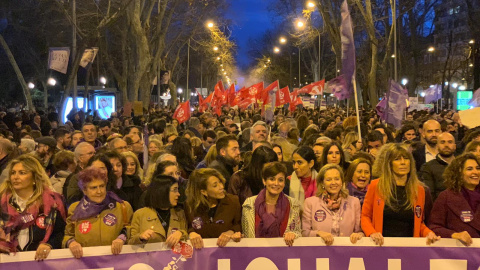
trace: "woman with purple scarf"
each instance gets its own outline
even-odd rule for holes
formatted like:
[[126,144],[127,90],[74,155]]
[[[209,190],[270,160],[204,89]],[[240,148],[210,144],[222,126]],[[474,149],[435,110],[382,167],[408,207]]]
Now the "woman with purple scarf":
[[0,253],[10,253],[18,251],[32,251],[36,250],[35,259],[40,260],[46,259],[53,248],[61,248],[61,241],[65,227],[66,211],[61,195],[53,191],[49,179],[40,163],[33,156],[27,155],[23,155],[11,161],[6,170],[8,171],[9,177],[0,187]]
[[301,236],[300,205],[297,200],[286,195],[283,192],[285,185],[287,170],[285,166],[279,162],[272,162],[264,165],[262,172],[263,183],[265,187],[258,195],[248,198],[243,205],[242,218],[242,227],[245,238],[268,238],[283,237],[287,246],[292,246],[295,239]]
[[106,173],[100,169],[95,167],[89,167],[78,174],[78,184],[84,195],[80,202],[76,202],[71,205],[68,210],[68,215],[63,242],[64,247],[70,249],[75,258],[79,258],[83,256],[83,252],[82,247],[101,246],[111,245],[112,254],[116,255],[120,253],[124,244],[127,240],[126,226],[130,223],[133,213],[132,207],[128,202],[121,199],[114,193],[110,191],[107,192],[106,187],[108,179]]
[[350,195],[359,199],[362,207],[370,182],[371,178],[372,165],[371,162],[366,159],[362,158],[358,158],[351,162],[346,172],[345,177],[347,184],[347,189]]
[[302,217],[302,235],[305,237],[320,237],[326,245],[332,245],[334,241],[334,237],[350,237],[351,242],[355,243],[364,236],[360,225],[361,215],[361,209],[359,199],[352,196],[349,196],[344,184],[344,179],[342,170],[340,166],[335,164],[326,164],[320,171],[317,178],[317,189],[316,196],[305,199],[304,210]]
[[440,193],[434,204],[429,221],[429,228],[439,236],[447,238],[452,238],[460,240],[464,245],[469,246],[472,244],[472,238],[480,238],[480,159],[471,153],[467,153],[456,158],[448,165],[443,174],[446,190]]

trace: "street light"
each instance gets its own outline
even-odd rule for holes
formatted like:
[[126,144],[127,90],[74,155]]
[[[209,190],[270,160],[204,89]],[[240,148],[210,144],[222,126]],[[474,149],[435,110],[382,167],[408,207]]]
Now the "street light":
[[295,23],[296,28],[299,29],[303,29],[305,26],[305,22],[301,19],[297,19]]
[[462,91],[466,90],[466,87],[463,85],[462,85],[458,87],[458,90]]
[[276,47],[274,47],[274,53],[279,53],[280,52],[280,48]]
[[475,39],[474,41],[473,39],[469,41],[469,44],[474,44],[475,43]]
[[430,52],[434,52],[435,51],[435,47],[431,46],[427,49],[429,53]]
[[56,80],[53,78],[49,78],[47,82],[50,86],[55,86],[56,84]]
[[176,91],[180,94],[182,94],[183,93],[183,89],[181,88],[180,88]]
[[28,84],[28,88],[30,89],[34,89],[35,87],[34,83],[30,82]]
[[219,61],[220,59],[220,57],[217,57],[216,60]]
[[315,8],[315,3],[311,1],[308,1],[307,3],[307,7],[311,9]]
[[208,22],[207,25],[208,28],[213,28],[214,27],[214,23],[212,22]]
[[280,37],[279,41],[281,44],[285,44],[287,41],[288,40],[284,37]]
[[401,84],[404,86],[408,83],[408,79],[404,78],[401,80]]
[[99,80],[101,84],[105,85],[107,83],[107,79],[103,76],[102,77],[101,76]]
[[395,58],[396,57],[394,53],[393,55],[392,53],[391,58]]
[[218,51],[219,48],[216,46],[212,49],[215,51]]
[[458,84],[457,83],[453,83],[452,86],[455,90],[458,86]]

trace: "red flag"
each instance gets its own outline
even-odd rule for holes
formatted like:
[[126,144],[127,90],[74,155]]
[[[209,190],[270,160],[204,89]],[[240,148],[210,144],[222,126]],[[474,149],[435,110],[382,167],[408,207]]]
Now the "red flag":
[[217,108],[227,104],[227,94],[224,89],[224,87],[222,81],[219,81],[215,86],[214,90],[213,94],[214,92],[212,103],[212,107]]
[[323,79],[323,80],[309,84],[310,85],[305,86],[298,91],[299,94],[303,94],[304,93],[312,95],[319,95],[323,94],[325,83],[325,79]]
[[228,93],[228,104],[232,107],[236,105],[237,104],[236,101],[237,101],[236,98],[235,86],[233,83],[227,91]]
[[276,92],[276,101],[275,106],[277,107],[291,102],[289,88],[288,86],[284,88],[283,88]]
[[174,119],[178,120],[179,124],[180,124],[186,121],[191,117],[190,103],[191,102],[187,101],[186,102],[179,104],[176,109],[173,116]]
[[264,105],[265,104],[268,102],[269,96],[269,92],[272,91],[277,92],[279,89],[279,84],[278,80],[277,80],[262,90],[260,95],[257,95],[257,100],[262,101]]
[[208,107],[208,106],[206,101],[201,94],[197,91],[197,93],[199,100],[199,112],[203,113]]
[[211,94],[210,92],[210,96],[209,94],[206,99],[203,101],[206,103],[211,103],[213,98],[214,92],[212,92]]
[[245,99],[249,99],[249,105],[256,102],[257,95],[262,92],[263,88],[263,82],[252,85],[252,86],[249,87],[244,89],[243,91],[239,92],[239,95],[241,100]]
[[299,105],[303,104],[303,103],[300,97],[298,97],[298,89],[297,89],[290,93],[290,100],[291,100],[290,104],[289,109],[291,112],[295,111],[296,107]]

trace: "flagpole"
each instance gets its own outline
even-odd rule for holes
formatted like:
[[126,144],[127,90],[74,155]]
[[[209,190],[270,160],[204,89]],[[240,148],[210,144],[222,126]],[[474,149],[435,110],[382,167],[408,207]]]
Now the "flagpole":
[[[357,92],[356,81],[356,71],[353,76],[352,80],[354,91],[355,98],[356,112],[357,122],[357,126],[359,137],[360,138],[362,138],[361,130],[360,125],[360,119],[359,115],[358,100]],[[347,114],[348,112],[348,107],[347,109]]]

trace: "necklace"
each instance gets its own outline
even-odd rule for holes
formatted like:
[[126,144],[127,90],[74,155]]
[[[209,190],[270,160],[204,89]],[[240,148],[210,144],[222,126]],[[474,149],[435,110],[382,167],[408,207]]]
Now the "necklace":
[[[164,227],[164,230],[167,225],[167,223],[161,216],[160,214],[156,209],[157,215],[159,218],[163,227]],[[170,215],[170,211],[168,211],[166,218],[166,220],[169,220]]]

